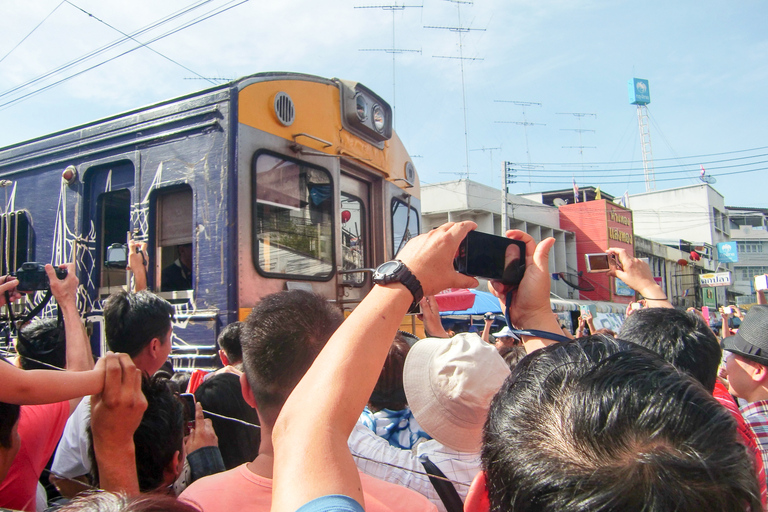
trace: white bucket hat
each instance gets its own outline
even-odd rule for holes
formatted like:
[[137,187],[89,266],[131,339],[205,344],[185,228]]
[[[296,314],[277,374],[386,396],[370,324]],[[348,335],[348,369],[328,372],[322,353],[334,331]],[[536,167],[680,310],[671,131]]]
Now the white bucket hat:
[[410,350],[406,358],[403,374],[404,388],[409,405],[417,421],[428,434],[440,443],[461,452],[478,452],[482,444],[482,429],[486,420],[491,400],[510,373],[510,369],[494,346],[483,341],[476,333],[461,333],[449,339],[430,338],[419,341]]
[[495,338],[502,337],[516,337],[512,331],[508,326],[504,326],[502,329],[495,333],[492,333]]

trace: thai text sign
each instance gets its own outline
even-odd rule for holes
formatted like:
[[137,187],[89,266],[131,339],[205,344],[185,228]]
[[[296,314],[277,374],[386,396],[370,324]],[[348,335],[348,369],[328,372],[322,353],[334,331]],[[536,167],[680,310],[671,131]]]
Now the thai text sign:
[[700,282],[703,287],[708,287],[727,286],[731,285],[731,272],[723,272],[717,273],[702,274],[699,276]]

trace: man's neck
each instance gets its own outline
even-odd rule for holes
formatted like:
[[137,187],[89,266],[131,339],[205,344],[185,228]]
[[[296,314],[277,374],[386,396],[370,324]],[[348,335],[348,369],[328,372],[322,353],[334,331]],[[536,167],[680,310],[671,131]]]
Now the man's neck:
[[768,400],[768,389],[763,386],[759,386],[750,392],[745,398],[749,403]]
[[247,464],[248,470],[253,473],[264,478],[272,479],[272,473],[274,457],[272,441],[272,424],[266,423],[259,415],[261,426],[261,438],[258,455],[253,461]]

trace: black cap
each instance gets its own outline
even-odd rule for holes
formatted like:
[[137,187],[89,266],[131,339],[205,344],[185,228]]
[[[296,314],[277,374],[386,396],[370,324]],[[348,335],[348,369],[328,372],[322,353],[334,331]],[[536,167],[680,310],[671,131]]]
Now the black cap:
[[768,365],[768,305],[756,305],[751,308],[740,325],[736,334],[722,340],[722,349],[742,356],[747,359],[754,361],[761,364]]

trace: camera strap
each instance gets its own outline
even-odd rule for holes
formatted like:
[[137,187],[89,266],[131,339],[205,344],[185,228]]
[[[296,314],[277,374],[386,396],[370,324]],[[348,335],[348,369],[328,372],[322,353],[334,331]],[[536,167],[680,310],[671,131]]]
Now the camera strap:
[[[48,289],[42,301],[35,306],[26,316],[18,320],[14,316],[10,298],[10,294],[7,290],[5,293],[6,304],[10,323],[17,336],[18,343],[26,346],[28,343],[21,333],[21,327],[30,321],[41,312],[50,301],[52,294],[51,290]],[[60,309],[58,309],[58,321],[60,325],[63,319]],[[6,336],[9,337],[11,333],[7,333]]]
[[510,309],[514,291],[510,290],[506,296],[505,319],[514,339],[522,341],[522,336],[528,336],[542,338],[560,342],[569,342],[571,339],[561,334],[551,333],[551,332],[532,329],[518,329],[513,326],[510,317]]

